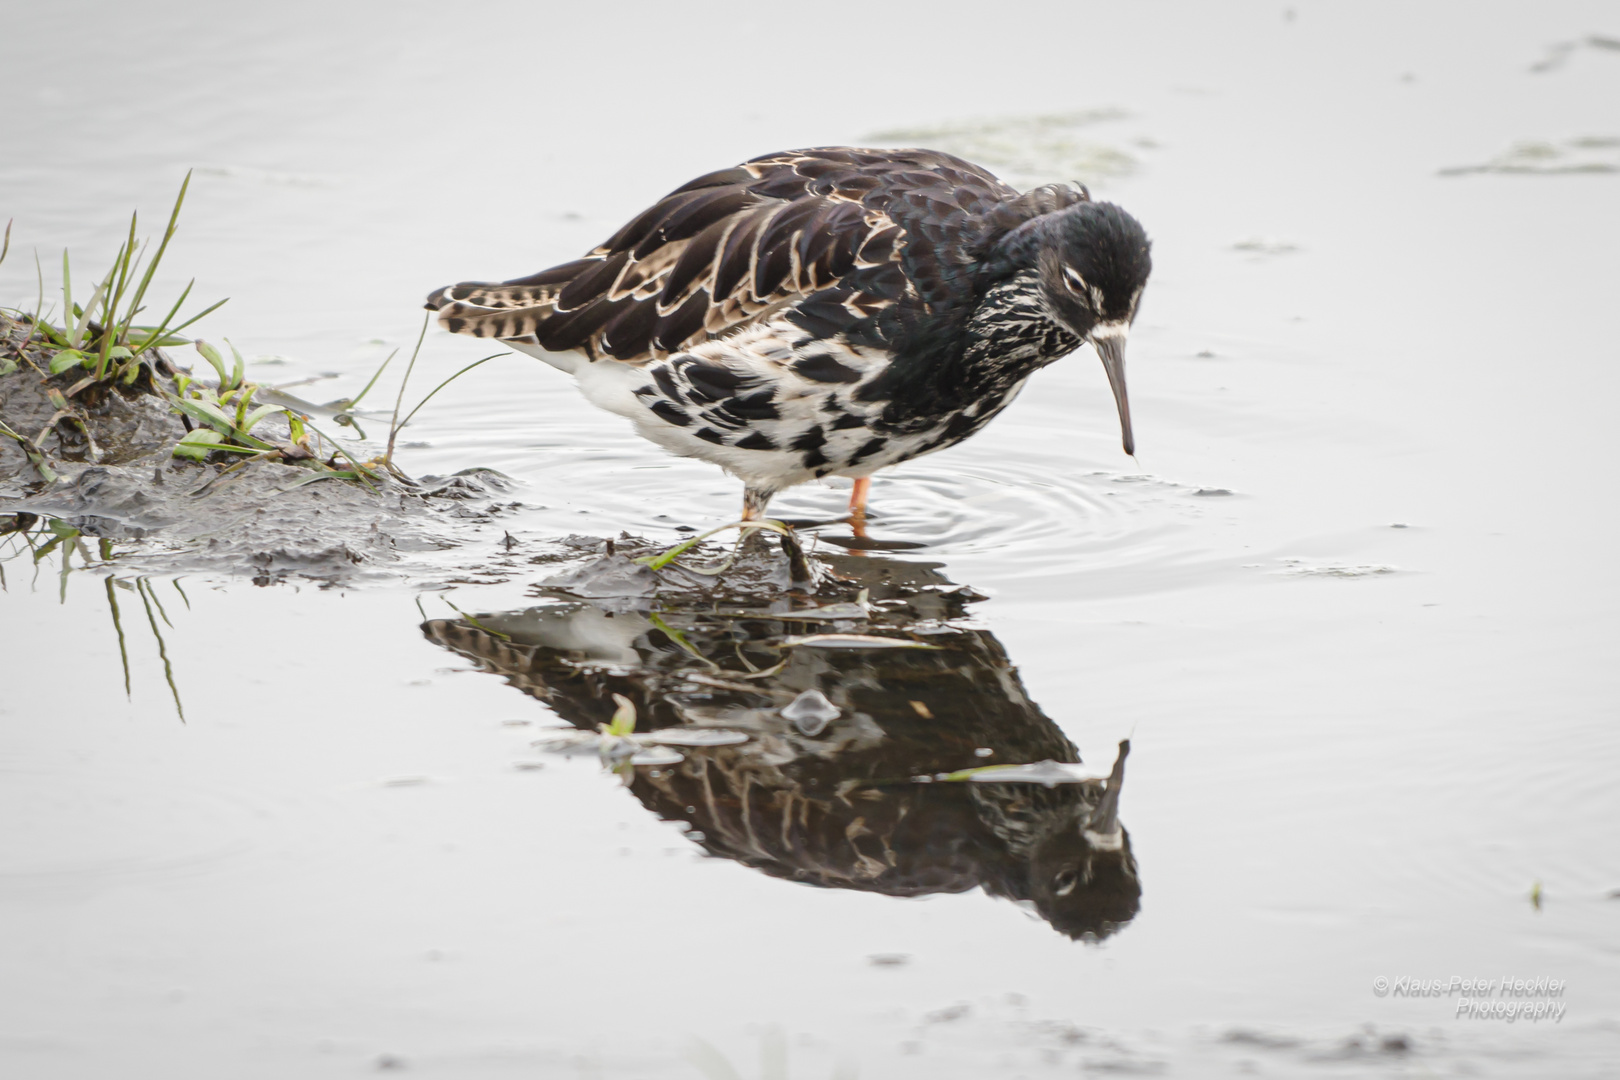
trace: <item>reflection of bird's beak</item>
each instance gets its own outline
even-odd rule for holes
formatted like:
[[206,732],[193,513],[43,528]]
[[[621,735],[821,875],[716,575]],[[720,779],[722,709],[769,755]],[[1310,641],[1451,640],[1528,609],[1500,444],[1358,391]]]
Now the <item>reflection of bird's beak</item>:
[[1125,762],[1130,750],[1129,739],[1120,741],[1117,757],[1106,785],[1106,792],[1089,818],[1084,829],[1087,838],[1099,847],[1118,845],[1121,830],[1118,817]]
[[1124,370],[1125,346],[1127,327],[1124,322],[1098,324],[1088,337],[1102,361],[1116,402],[1121,426],[1123,450],[1130,455],[1134,455],[1134,443]]

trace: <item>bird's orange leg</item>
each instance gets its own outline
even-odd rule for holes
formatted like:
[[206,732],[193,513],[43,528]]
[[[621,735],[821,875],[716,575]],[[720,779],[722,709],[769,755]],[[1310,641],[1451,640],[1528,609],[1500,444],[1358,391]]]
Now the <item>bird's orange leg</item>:
[[865,517],[866,504],[871,484],[870,476],[854,479],[849,502],[849,517],[854,535],[862,539],[866,538],[865,526],[866,522]]
[[849,504],[849,509],[852,514],[860,514],[864,516],[865,508],[870,489],[871,481],[870,477],[854,478]]

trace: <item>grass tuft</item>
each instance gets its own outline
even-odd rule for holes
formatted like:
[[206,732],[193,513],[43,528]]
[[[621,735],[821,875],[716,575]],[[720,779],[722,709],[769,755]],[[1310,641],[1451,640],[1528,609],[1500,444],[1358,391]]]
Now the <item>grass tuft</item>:
[[[371,488],[387,474],[409,482],[393,461],[398,433],[444,388],[470,371],[507,352],[497,353],[463,367],[435,387],[402,417],[405,395],[428,328],[426,317],[396,397],[384,454],[364,462],[316,427],[299,400],[247,379],[243,354],[227,339],[228,355],[207,341],[185,338],[183,332],[227,302],[221,300],[188,314],[194,278],[156,320],[145,318],[153,280],[175,236],[192,175],[188,170],[155,248],[138,239],[139,217],[135,213],[109,267],[91,282],[76,281],[70,253],[61,253],[60,311],[46,309],[45,275],[36,252],[39,293],[33,313],[7,312],[5,354],[0,356],[0,377],[12,375],[25,363],[44,380],[40,393],[49,400],[50,419],[37,434],[0,421],[0,436],[15,441],[47,485],[59,479],[43,446],[60,423],[81,429],[91,463],[102,462],[93,416],[105,393],[114,389],[161,396],[182,418],[187,431],[170,450],[175,457],[198,462],[233,462],[231,471],[255,461],[274,461],[309,468],[318,478],[352,480]],[[176,367],[159,349],[191,344],[218,379],[206,382]],[[374,388],[399,351],[390,354],[354,399],[332,403],[337,424],[353,427],[363,440],[353,411]],[[10,253],[11,223],[0,238],[0,262]]]

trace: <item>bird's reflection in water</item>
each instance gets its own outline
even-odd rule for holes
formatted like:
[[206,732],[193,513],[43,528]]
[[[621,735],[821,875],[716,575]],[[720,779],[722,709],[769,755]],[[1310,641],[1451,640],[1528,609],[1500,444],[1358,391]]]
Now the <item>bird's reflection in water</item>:
[[[1029,697],[997,639],[966,624],[964,606],[977,596],[941,578],[934,565],[841,555],[825,559],[849,590],[867,589],[868,609],[821,600],[821,615],[849,615],[847,619],[793,617],[811,604],[803,598],[731,604],[708,597],[687,604],[660,597],[649,606],[558,597],[528,610],[424,623],[424,634],[542,701],[578,730],[593,732],[615,715],[615,694],[634,703],[639,731],[676,737],[698,727],[747,734],[730,745],[658,747],[661,762],[622,769],[636,798],[662,818],[687,822],[706,851],[783,878],[815,885],[908,896],[973,889],[1019,902],[1071,937],[1098,940],[1134,918],[1142,892],[1129,838],[1118,817],[1126,743],[1106,779],[1074,779],[1079,770],[1035,770],[1047,783],[941,779],[945,775],[988,765],[1080,761],[1076,748]],[[929,644],[925,648],[838,647],[814,635],[885,635]]]

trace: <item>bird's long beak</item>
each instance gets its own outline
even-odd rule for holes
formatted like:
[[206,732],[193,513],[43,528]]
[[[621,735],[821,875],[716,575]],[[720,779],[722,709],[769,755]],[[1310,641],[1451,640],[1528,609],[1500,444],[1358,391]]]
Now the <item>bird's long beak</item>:
[[1106,785],[1105,793],[1083,828],[1087,838],[1095,843],[1112,841],[1117,845],[1120,832],[1119,817],[1119,803],[1122,790],[1126,758],[1130,750],[1130,743],[1128,739],[1120,742],[1116,759]]
[[1125,345],[1128,327],[1124,322],[1099,323],[1088,337],[1103,363],[1117,406],[1121,426],[1123,450],[1127,455],[1134,455],[1134,440],[1124,371]]

